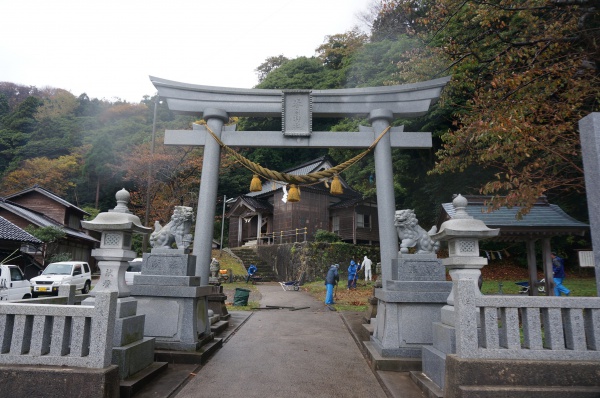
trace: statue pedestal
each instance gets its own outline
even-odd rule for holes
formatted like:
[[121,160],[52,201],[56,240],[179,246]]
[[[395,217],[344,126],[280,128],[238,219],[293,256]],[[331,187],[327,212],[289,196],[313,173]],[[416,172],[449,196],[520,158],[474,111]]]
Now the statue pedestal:
[[170,249],[153,249],[151,253],[144,254],[141,273],[134,278],[134,283],[131,287],[131,293],[138,301],[138,313],[145,314],[145,336],[155,338],[155,345],[157,349],[165,349],[179,351],[195,351],[200,348],[199,335],[210,334],[210,323],[208,319],[208,309],[207,296],[212,293],[212,286],[200,286],[200,276],[194,276],[196,260],[194,256],[187,254],[182,250]]
[[445,305],[452,286],[451,282],[446,281],[445,268],[435,254],[404,254],[397,259],[393,259],[391,264],[392,280],[383,281],[383,287],[376,290],[375,297],[379,300],[374,332],[371,338],[372,346],[380,357],[421,358],[422,346],[432,344],[433,340],[432,322],[440,322],[440,309]]
[[227,310],[226,303],[227,296],[223,292],[223,286],[211,286],[212,288],[211,294],[208,295],[208,309],[213,311],[214,315],[219,315],[220,320],[224,320],[229,319],[230,315]]

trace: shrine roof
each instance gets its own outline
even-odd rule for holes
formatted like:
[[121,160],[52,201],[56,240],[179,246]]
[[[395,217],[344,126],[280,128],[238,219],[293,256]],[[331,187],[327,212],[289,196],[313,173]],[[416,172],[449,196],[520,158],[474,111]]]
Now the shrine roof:
[[248,211],[256,213],[256,212],[265,211],[272,213],[273,211],[273,207],[268,201],[243,195],[238,197],[229,211],[227,212],[226,217],[230,217],[233,215],[242,215]]

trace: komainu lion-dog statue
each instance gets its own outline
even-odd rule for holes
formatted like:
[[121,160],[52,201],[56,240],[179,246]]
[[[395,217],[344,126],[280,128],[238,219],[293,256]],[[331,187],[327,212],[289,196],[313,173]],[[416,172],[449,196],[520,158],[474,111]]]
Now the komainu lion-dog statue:
[[181,206],[175,206],[171,221],[162,227],[158,221],[155,222],[155,231],[151,234],[149,239],[150,243],[153,248],[172,248],[173,243],[175,243],[178,249],[187,249],[192,241],[191,228],[194,217],[193,210],[191,207]]
[[413,210],[409,209],[404,209],[395,211],[394,223],[400,240],[400,253],[408,253],[410,248],[415,248],[417,254],[423,254],[436,253],[439,248],[439,242],[432,239],[431,236],[437,232],[437,227],[433,226],[428,232],[418,225],[418,220]]

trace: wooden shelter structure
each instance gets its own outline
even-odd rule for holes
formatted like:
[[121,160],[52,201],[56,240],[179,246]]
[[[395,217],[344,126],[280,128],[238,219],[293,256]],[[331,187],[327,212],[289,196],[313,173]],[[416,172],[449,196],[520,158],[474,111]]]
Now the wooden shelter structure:
[[[541,241],[542,263],[547,295],[554,295],[554,288],[551,254],[552,250],[550,241],[552,237],[570,235],[584,236],[589,230],[589,225],[572,218],[558,206],[549,203],[546,197],[539,198],[530,211],[519,220],[517,214],[521,208],[516,206],[511,208],[504,207],[489,213],[487,203],[491,200],[491,196],[472,196],[464,195],[468,202],[466,210],[469,215],[476,219],[483,221],[489,228],[500,229],[499,235],[491,240],[506,242],[525,242],[527,251],[527,260],[529,275],[529,286],[536,286],[538,282],[537,273],[536,242]],[[442,219],[438,224],[448,219],[454,215],[454,208],[451,203],[443,203]],[[529,295],[538,295],[538,289],[530,288]]]

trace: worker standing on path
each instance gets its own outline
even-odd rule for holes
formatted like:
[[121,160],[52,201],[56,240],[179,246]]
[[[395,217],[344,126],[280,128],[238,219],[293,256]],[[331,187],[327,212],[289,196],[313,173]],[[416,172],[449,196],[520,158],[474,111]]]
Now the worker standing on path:
[[338,272],[339,264],[335,264],[330,267],[327,273],[325,280],[326,289],[326,293],[325,304],[329,305],[334,303],[334,286],[338,284],[339,280],[339,274]]

